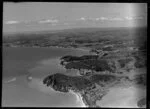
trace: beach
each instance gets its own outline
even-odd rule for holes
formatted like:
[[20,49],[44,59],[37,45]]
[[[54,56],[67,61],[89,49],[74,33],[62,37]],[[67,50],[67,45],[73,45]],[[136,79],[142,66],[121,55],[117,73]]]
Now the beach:
[[108,93],[99,101],[97,101],[97,105],[101,106],[102,107],[107,107],[122,108],[138,108],[137,104],[138,100],[139,100],[147,95],[145,95],[146,93],[146,88],[144,91],[142,88],[135,86],[131,86],[129,87],[116,87],[110,88]]
[[84,103],[82,97],[80,93],[72,91],[73,90],[69,90],[69,93],[74,94],[76,96],[77,102],[81,103],[81,107],[87,107]]

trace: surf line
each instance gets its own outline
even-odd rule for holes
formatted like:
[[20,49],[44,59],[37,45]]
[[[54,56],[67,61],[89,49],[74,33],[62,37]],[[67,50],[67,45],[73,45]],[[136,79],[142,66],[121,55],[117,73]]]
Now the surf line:
[[11,78],[10,80],[3,82],[5,83],[9,83],[15,81],[16,81],[16,77]]
[[76,96],[77,100],[78,103],[79,101],[82,105],[80,106],[84,107],[87,107],[83,101],[83,99],[80,93],[72,91],[73,90],[69,90],[69,93],[74,94]]

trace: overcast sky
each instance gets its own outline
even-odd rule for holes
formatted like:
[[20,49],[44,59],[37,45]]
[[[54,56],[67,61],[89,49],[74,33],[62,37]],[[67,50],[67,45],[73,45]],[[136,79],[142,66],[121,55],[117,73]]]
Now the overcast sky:
[[13,32],[30,31],[47,30],[64,29],[68,28],[85,27],[131,27],[146,26],[147,24],[147,4],[145,3],[60,3],[62,2],[58,3],[50,2],[52,3],[40,2],[33,2],[15,3],[7,3],[5,2],[3,6],[3,31],[6,32]]

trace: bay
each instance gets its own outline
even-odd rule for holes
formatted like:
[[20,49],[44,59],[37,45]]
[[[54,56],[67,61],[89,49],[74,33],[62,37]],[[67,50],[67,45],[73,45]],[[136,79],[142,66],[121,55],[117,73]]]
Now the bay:
[[5,107],[13,106],[18,107],[58,107],[62,106],[69,107],[79,107],[84,105],[75,94],[69,93],[65,93],[57,92],[52,89],[48,87],[44,86],[42,82],[43,78],[50,74],[57,73],[66,73],[66,71],[63,67],[59,65],[59,61],[60,57],[67,55],[83,55],[88,53],[88,51],[81,50],[68,48],[58,48],[54,47],[46,48],[38,48],[20,47],[12,48],[3,48],[3,71],[2,92],[2,106]]

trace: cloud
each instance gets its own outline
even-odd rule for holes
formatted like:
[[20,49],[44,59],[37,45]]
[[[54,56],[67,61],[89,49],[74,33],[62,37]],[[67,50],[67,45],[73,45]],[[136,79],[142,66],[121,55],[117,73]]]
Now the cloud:
[[89,20],[96,21],[103,20],[107,20],[109,19],[105,17],[95,18],[88,18],[82,17],[79,19],[76,20],[86,21]]
[[140,20],[144,18],[141,16],[136,16],[132,17],[130,16],[126,16],[125,19],[128,20]]
[[33,20],[29,21],[24,20],[26,21],[12,21],[14,20],[4,22],[4,24],[16,24],[20,23],[25,24],[29,24],[42,23],[49,23],[53,24],[54,23],[58,23],[58,20],[56,19],[47,19],[43,20],[37,20],[33,21],[35,20],[31,21]]
[[83,21],[87,20],[85,17],[80,17],[82,18],[76,19],[79,20]]
[[111,17],[113,18],[107,17],[102,17],[98,18],[89,18],[89,20],[98,21],[105,21],[103,20],[112,21],[120,21],[124,20],[124,19],[117,17]]
[[95,18],[96,21],[100,20],[100,18]]
[[94,22],[103,21],[123,21],[124,19],[125,18],[117,17],[107,17],[101,16],[103,17],[90,18],[86,18],[82,17],[79,19],[76,20],[85,21],[90,21],[88,22],[92,21]]
[[124,18],[127,20],[133,20],[133,17],[128,16]]
[[80,20],[87,20],[83,17],[81,17]]
[[97,21],[101,20],[99,19],[101,18],[88,18],[88,20]]
[[97,17],[99,18],[89,18],[89,20],[98,21],[109,20],[107,17],[99,17],[101,18]]
[[19,23],[19,21],[6,21],[5,24],[15,24]]
[[115,18],[111,18],[108,20],[115,21],[123,21],[124,19],[116,17]]
[[46,20],[42,20],[37,23],[57,23],[59,21],[55,19],[54,20],[48,19]]
[[140,20],[144,18],[141,16],[135,16],[133,17],[129,16],[125,16],[127,17],[122,18],[124,17],[103,17],[91,18],[87,18],[87,20],[98,21],[117,21],[130,20]]
[[100,20],[110,20],[106,17],[100,17]]

